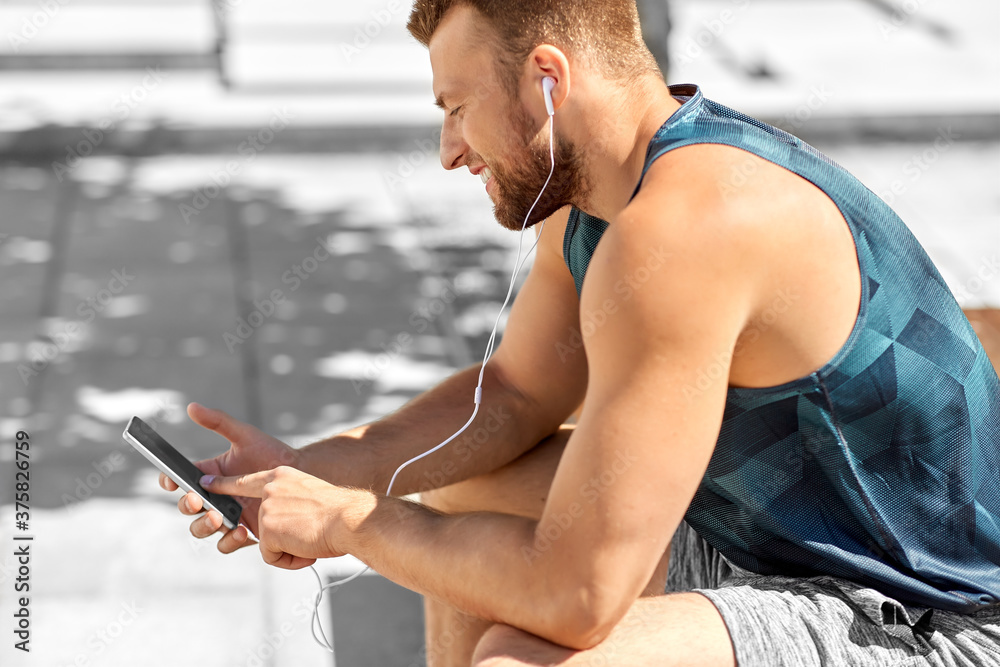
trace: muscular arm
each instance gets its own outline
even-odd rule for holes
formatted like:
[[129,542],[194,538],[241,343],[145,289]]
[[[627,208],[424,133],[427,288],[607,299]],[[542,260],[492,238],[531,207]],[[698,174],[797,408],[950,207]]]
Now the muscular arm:
[[[502,341],[488,365],[484,379],[484,398],[476,421],[448,447],[406,468],[397,480],[392,495],[402,495],[452,484],[503,467],[556,430],[581,402],[586,383],[586,357],[582,350],[561,359],[552,353],[558,343],[569,340],[572,329],[578,326],[578,304],[574,284],[561,256],[561,243],[568,213],[566,208],[547,222],[530,274],[515,300]],[[442,442],[467,422],[474,408],[474,395],[480,364],[464,370],[380,420],[302,449],[300,469],[335,484],[384,491],[397,466]]]
[[[554,433],[580,403],[586,384],[586,357],[581,351],[561,359],[549,352],[578,325],[577,300],[574,283],[562,260],[561,243],[569,209],[550,218],[539,243],[538,256],[514,304],[505,334],[485,372],[483,401],[476,419],[464,433],[440,451],[407,467],[393,485],[394,496],[449,485],[500,468]],[[282,465],[296,468],[337,486],[385,492],[393,473],[403,463],[435,447],[460,429],[471,417],[480,366],[466,368],[383,419],[295,451],[274,438],[219,411],[189,405],[191,419],[231,441],[233,447],[216,458],[198,463],[204,472],[216,475],[238,475],[273,470]],[[200,538],[214,534],[221,526],[221,515],[210,511],[192,522],[191,532]],[[250,543],[243,527],[225,533],[218,548],[226,554]],[[193,516],[202,510],[200,496],[190,492],[179,501],[180,512]],[[258,535],[257,500],[247,499],[249,511],[243,514],[248,528]],[[162,474],[159,483],[170,492],[178,487]]]
[[[479,365],[464,369],[411,401],[397,411],[377,421],[302,448],[299,469],[337,485],[364,488],[384,493],[393,473],[399,465],[441,443],[461,428],[469,419],[474,409],[474,395],[480,369]],[[445,486],[500,467],[516,458],[542,437],[540,424],[533,423],[524,407],[525,399],[503,377],[498,369],[488,365],[484,380],[484,398],[476,419],[462,435],[440,451],[406,468],[396,480],[392,494],[398,496]]]
[[[731,231],[710,220],[666,216],[676,222],[667,233],[650,226],[665,218],[660,205],[645,211],[638,205],[631,218],[624,215],[611,226],[594,257],[583,298],[583,309],[611,308],[607,322],[584,341],[592,375],[582,416],[559,466],[541,521],[497,514],[442,515],[403,501],[360,493],[349,502],[350,512],[334,522],[332,544],[353,553],[393,580],[481,618],[506,623],[572,648],[590,648],[604,638],[642,591],[687,508],[711,457],[723,415],[730,354],[751,308],[752,288],[735,243],[722,242]],[[616,289],[636,274],[642,266],[655,278],[632,290]],[[696,380],[711,364],[722,364],[718,381],[707,387]]]

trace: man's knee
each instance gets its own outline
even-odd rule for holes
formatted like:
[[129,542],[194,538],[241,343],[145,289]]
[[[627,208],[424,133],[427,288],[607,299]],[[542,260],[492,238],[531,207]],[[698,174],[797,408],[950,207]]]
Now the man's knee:
[[450,514],[470,511],[475,495],[474,491],[477,486],[481,486],[481,478],[477,477],[460,483],[420,492],[420,503],[438,511]]
[[565,428],[543,440],[536,446],[515,460],[494,471],[453,484],[421,493],[421,502],[429,507],[445,513],[476,512],[498,512],[523,516],[536,519],[540,517],[553,479],[567,441],[572,430]]
[[523,503],[517,499],[524,493],[513,476],[495,472],[475,477],[448,486],[421,492],[420,497],[421,503],[435,510],[449,514],[477,512],[524,513],[515,511],[515,507],[523,507]]

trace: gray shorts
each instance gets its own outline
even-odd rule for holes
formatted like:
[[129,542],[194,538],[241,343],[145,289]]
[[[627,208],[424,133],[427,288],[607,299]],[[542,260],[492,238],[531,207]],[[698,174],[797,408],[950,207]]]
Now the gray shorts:
[[827,576],[803,578],[754,574],[731,564],[683,522],[672,542],[667,591],[696,591],[712,601],[725,621],[735,649],[738,667],[1000,667],[1000,604],[969,615],[904,604],[873,589],[843,579]]

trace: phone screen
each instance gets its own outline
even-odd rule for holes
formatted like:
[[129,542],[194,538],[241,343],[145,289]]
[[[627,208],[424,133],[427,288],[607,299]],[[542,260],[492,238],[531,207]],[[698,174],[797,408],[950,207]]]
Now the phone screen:
[[223,515],[225,525],[231,529],[236,528],[243,508],[236,499],[230,496],[208,492],[200,485],[199,481],[203,474],[194,464],[173,447],[147,424],[138,417],[132,417],[123,435],[127,441],[176,483],[187,491],[193,491],[199,494],[210,508],[214,508]]

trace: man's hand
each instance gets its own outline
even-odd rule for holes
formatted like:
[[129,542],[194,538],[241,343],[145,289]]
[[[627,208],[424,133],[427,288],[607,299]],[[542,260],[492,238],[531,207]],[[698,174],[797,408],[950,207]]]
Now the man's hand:
[[312,565],[317,559],[343,556],[347,553],[342,550],[344,530],[348,524],[367,515],[376,499],[371,493],[338,487],[293,468],[281,467],[272,470],[240,476],[206,476],[201,479],[202,486],[212,492],[256,499],[259,509],[257,534],[263,559],[266,563],[285,569],[296,570]]
[[[224,412],[207,408],[192,402],[188,407],[188,416],[196,423],[225,437],[231,443],[231,448],[217,457],[194,463],[202,472],[212,475],[239,475],[273,469],[280,466],[298,466],[300,462],[299,452],[278,440],[247,424],[235,419]],[[192,522],[190,529],[194,537],[205,538],[220,531],[225,533],[218,543],[219,550],[225,554],[255,543],[249,539],[249,531],[259,535],[258,518],[260,502],[257,498],[237,497],[243,508],[241,523],[235,530],[227,531],[222,525],[222,517],[218,512],[210,511]],[[201,497],[192,492],[183,496],[178,503],[179,510],[184,514],[193,516],[202,513],[203,505]],[[160,474],[160,486],[169,492],[178,488],[170,478]]]

